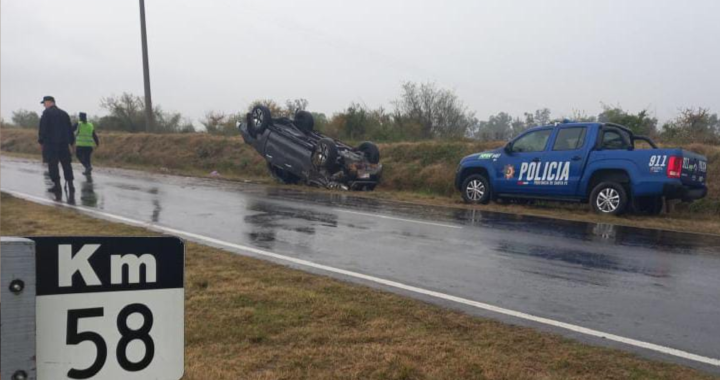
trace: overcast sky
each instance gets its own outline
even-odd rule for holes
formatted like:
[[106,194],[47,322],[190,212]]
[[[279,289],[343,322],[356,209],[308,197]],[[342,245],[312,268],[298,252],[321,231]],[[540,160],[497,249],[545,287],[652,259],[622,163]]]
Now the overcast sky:
[[[720,112],[720,0],[500,0],[436,1],[412,0],[315,1],[146,0],[153,101],[167,110],[180,112],[197,122],[208,110],[235,112],[245,109],[253,99],[307,98],[310,110],[332,114],[357,101],[370,107],[387,106],[398,96],[402,81],[432,82],[453,90],[482,119],[501,110],[516,115],[548,106],[555,116],[568,115],[575,110],[596,115],[601,103],[618,104],[634,112],[646,108],[663,120],[673,117],[679,107],[702,106]],[[143,95],[138,0],[1,0],[0,11],[0,111],[7,120],[14,109],[42,110],[39,101],[44,94],[55,95],[60,106],[70,112],[105,113],[99,106],[101,97],[128,92]]]

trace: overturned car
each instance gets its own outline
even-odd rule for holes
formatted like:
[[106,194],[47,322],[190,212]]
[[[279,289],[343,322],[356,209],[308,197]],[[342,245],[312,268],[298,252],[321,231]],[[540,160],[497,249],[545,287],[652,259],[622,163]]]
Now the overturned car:
[[314,131],[314,120],[312,114],[303,110],[297,112],[292,120],[285,117],[273,118],[270,109],[264,106],[255,106],[246,116],[246,120],[238,125],[244,141],[255,149],[267,162],[269,171],[274,178],[283,183],[303,183],[314,186],[355,190],[373,190],[380,180],[382,169],[378,147],[370,142],[364,142],[355,148]]

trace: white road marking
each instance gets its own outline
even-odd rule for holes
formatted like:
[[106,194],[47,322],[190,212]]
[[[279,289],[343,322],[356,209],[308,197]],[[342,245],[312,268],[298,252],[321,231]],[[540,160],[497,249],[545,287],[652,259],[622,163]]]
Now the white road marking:
[[707,357],[672,348],[599,331],[572,324],[541,317],[451,295],[421,288],[381,278],[333,267],[233,243],[152,223],[149,223],[80,206],[66,204],[14,191],[2,190],[2,191],[19,198],[38,203],[75,209],[88,214],[97,215],[107,219],[113,219],[124,223],[174,235],[185,236],[191,240],[208,243],[241,251],[251,252],[258,255],[292,263],[303,266],[367,281],[382,285],[461,304],[496,313],[550,326],[590,336],[609,340],[637,347],[688,360],[720,367],[720,359]]
[[372,217],[383,219],[393,220],[414,223],[434,226],[448,228],[459,229],[464,228],[461,226],[445,224],[408,219],[393,217],[380,214],[366,213],[347,210],[339,209],[333,209],[337,212],[353,214]]

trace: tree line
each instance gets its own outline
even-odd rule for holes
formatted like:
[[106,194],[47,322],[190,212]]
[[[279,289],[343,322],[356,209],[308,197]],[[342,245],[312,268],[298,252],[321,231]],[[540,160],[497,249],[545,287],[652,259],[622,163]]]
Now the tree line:
[[[635,133],[666,141],[720,143],[720,119],[707,108],[695,107],[680,109],[675,118],[660,125],[657,119],[646,109],[633,114],[619,105],[601,104],[601,112],[595,116],[579,112],[559,117],[553,116],[550,109],[544,108],[514,116],[504,111],[490,116],[485,120],[479,120],[476,116],[453,91],[441,88],[432,83],[419,83],[407,82],[402,84],[400,96],[391,103],[391,110],[381,107],[373,109],[356,102],[329,117],[322,113],[314,113],[315,129],[332,137],[353,141],[368,140],[383,142],[448,139],[507,140],[534,126],[551,124],[568,120],[582,122],[610,122],[625,125]],[[102,99],[100,106],[109,113],[98,118],[90,118],[100,130],[132,132],[145,132],[144,98],[126,93],[119,96],[113,96]],[[250,104],[245,112],[233,113],[209,111],[200,120],[205,133],[230,136],[239,134],[236,124],[245,120],[245,113],[259,104],[269,107],[274,117],[292,117],[299,110],[307,110],[309,105],[306,99],[293,99],[280,103],[270,99],[261,99]],[[154,109],[155,125],[153,133],[188,133],[197,132],[192,123],[180,114],[163,111],[159,105]],[[12,125],[36,129],[40,116],[34,111],[19,110],[12,113]]]
[[[88,115],[88,120],[93,123],[98,130],[130,132],[146,132],[146,120],[144,98],[124,92],[121,96],[112,96],[101,99],[100,106],[109,113],[103,116]],[[152,133],[191,133],[196,131],[191,121],[183,117],[181,113],[165,111],[157,104],[153,110],[154,121]],[[38,128],[40,116],[37,112],[20,109],[12,112],[11,125],[22,128]],[[69,113],[73,123],[77,122],[77,113]],[[3,120],[3,125],[7,125]]]

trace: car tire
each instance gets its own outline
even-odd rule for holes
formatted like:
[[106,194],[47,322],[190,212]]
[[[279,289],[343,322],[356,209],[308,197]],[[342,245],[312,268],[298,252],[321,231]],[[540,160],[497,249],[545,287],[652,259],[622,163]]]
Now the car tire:
[[594,187],[591,193],[590,199],[590,203],[594,211],[599,214],[610,215],[619,215],[626,211],[628,202],[627,191],[623,185],[615,182],[602,182]]
[[492,191],[488,180],[484,175],[476,174],[468,177],[463,181],[462,188],[462,196],[465,203],[474,204],[487,204],[490,200]]
[[295,126],[303,132],[303,133],[308,134],[312,133],[314,129],[314,117],[309,111],[300,110],[295,113],[294,122]]
[[372,142],[367,141],[360,144],[357,149],[363,153],[367,159],[369,163],[374,164],[378,164],[380,160],[380,155],[379,148]]
[[251,135],[255,134],[255,136],[262,134],[272,121],[272,117],[270,109],[265,106],[259,105],[252,108],[248,122],[248,130]]
[[312,154],[311,160],[313,165],[317,170],[324,169],[332,173],[334,172],[337,166],[338,151],[337,146],[333,140],[329,138],[321,138],[318,142]]

